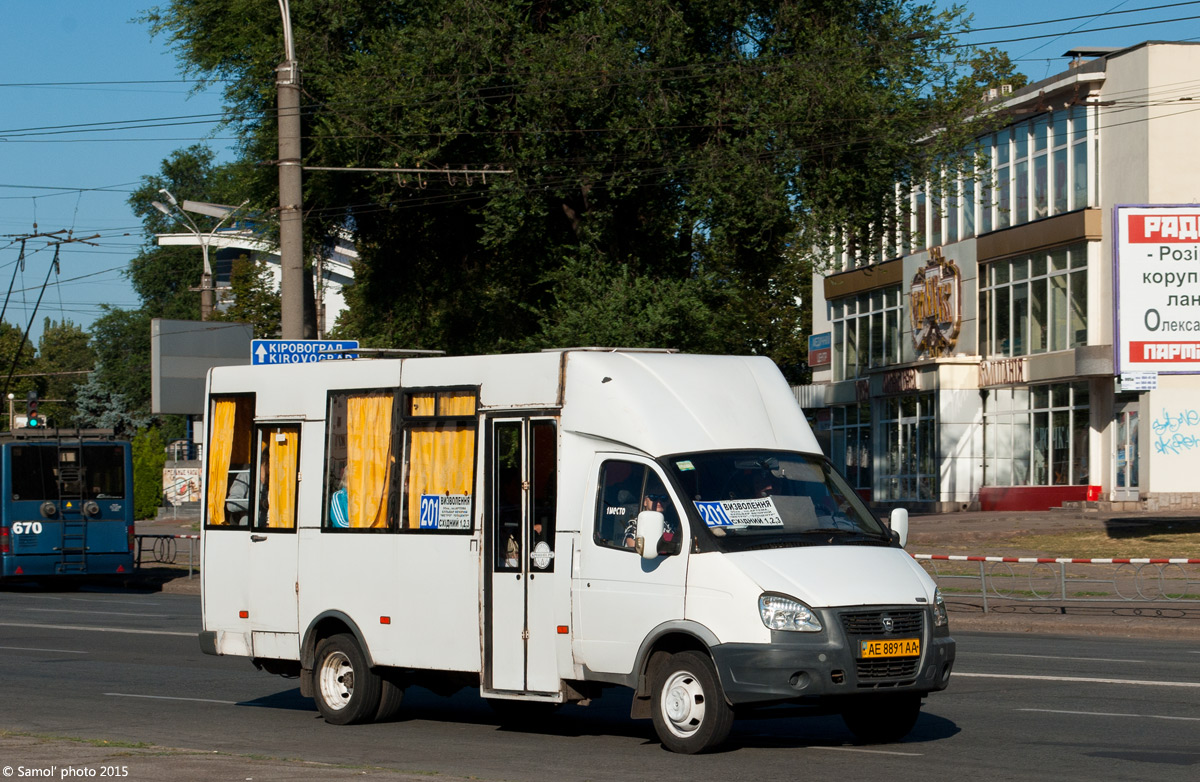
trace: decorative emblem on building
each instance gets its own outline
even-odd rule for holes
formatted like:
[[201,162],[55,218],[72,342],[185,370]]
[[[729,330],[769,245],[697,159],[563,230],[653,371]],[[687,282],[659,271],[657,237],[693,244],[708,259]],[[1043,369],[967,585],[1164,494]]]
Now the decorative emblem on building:
[[911,283],[909,297],[909,311],[915,351],[918,357],[924,354],[934,358],[950,355],[954,349],[961,326],[961,272],[955,263],[944,258],[941,246],[930,249],[930,261],[918,270]]

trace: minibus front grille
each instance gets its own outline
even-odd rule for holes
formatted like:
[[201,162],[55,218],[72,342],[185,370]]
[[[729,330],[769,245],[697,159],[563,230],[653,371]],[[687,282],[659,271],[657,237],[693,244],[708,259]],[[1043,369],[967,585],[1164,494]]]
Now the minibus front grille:
[[[852,637],[867,636],[875,637],[883,635],[915,635],[919,637],[923,630],[925,611],[918,609],[914,610],[851,612],[841,614],[843,628],[847,635]],[[887,627],[889,619],[891,627]]]
[[879,680],[915,679],[919,664],[919,658],[886,658],[875,660],[857,660],[856,665],[856,672],[859,686],[876,686],[875,682]]

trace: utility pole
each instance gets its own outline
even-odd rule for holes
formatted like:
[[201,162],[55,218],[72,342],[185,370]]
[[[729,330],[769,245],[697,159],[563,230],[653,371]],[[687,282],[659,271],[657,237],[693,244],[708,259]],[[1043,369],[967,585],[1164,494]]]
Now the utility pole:
[[279,153],[279,273],[280,324],[284,339],[304,339],[304,254],[303,193],[301,178],[300,135],[300,65],[296,60],[296,49],[292,39],[292,20],[287,0],[279,0],[279,11],[283,18],[283,40],[286,58],[275,70],[275,87],[278,95]]

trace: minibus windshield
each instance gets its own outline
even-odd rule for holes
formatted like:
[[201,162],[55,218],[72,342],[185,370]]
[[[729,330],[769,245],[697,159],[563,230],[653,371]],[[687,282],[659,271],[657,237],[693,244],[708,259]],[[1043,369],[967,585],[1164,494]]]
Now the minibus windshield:
[[890,545],[890,532],[871,513],[824,457],[814,455],[773,451],[730,451],[675,455],[663,459],[684,496],[720,549],[733,551],[766,548],[816,545]]

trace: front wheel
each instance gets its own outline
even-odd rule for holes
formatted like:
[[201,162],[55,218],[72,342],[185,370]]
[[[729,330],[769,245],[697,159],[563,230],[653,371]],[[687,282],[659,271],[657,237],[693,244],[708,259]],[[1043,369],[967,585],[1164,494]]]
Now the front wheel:
[[652,695],[652,716],[656,732],[666,749],[683,754],[700,753],[719,745],[726,739],[732,727],[733,711],[726,702],[713,663],[707,655],[692,650],[671,655],[655,676]]
[[861,696],[853,698],[842,710],[843,721],[853,734],[863,743],[891,743],[904,738],[913,728],[920,712],[921,698],[919,694]]
[[354,724],[374,719],[380,708],[382,695],[382,679],[370,670],[365,657],[352,635],[338,634],[320,641],[316,648],[316,660],[313,672],[313,690],[319,711],[327,722],[339,725]]

